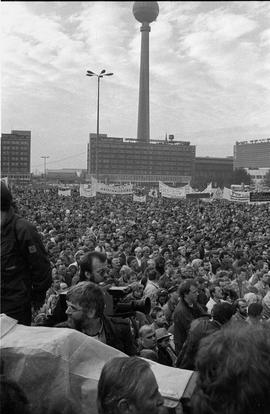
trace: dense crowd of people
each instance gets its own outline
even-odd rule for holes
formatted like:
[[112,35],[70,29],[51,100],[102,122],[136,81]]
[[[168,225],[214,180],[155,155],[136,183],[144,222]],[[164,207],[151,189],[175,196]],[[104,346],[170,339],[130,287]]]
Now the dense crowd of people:
[[[269,204],[254,205],[217,200],[210,202],[156,198],[149,198],[146,203],[134,203],[131,196],[112,196],[98,194],[96,198],[81,198],[77,190],[73,190],[71,197],[59,196],[56,189],[13,188],[13,200],[1,209],[6,215],[1,222],[2,233],[15,240],[23,240],[20,249],[32,273],[32,281],[27,286],[27,271],[19,272],[24,292],[15,280],[11,281],[9,275],[17,273],[12,267],[16,260],[5,244],[1,257],[8,253],[3,270],[5,285],[2,292],[2,312],[18,319],[20,323],[37,326],[66,327],[75,329],[123,352],[132,358],[112,362],[101,375],[98,405],[101,413],[127,412],[126,402],[120,406],[107,383],[106,374],[111,373],[111,380],[119,392],[122,372],[135,372],[130,384],[131,389],[137,373],[149,370],[148,364],[137,357],[142,357],[165,365],[199,372],[198,388],[194,398],[193,413],[265,413],[263,396],[252,404],[252,410],[233,411],[220,389],[241,395],[240,385],[230,384],[230,369],[222,346],[231,347],[231,357],[237,359],[239,373],[247,353],[240,357],[236,342],[245,348],[245,340],[255,359],[260,347],[254,349],[254,337],[262,342],[261,348],[270,349],[270,209]],[[157,407],[162,406],[162,399],[153,381],[155,397],[153,404]],[[270,365],[270,356],[265,354],[265,363]],[[16,261],[16,267],[23,270],[23,264]],[[156,412],[154,408],[145,402],[147,409]],[[209,401],[209,396],[213,397],[213,407]],[[24,230],[29,221],[32,225]]]

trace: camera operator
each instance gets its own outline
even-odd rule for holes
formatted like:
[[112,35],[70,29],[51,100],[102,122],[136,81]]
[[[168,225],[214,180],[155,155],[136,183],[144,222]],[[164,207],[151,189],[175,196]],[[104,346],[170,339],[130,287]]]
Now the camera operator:
[[104,316],[105,300],[103,290],[98,286],[91,282],[80,282],[68,290],[66,297],[67,308],[66,312],[68,320],[55,326],[59,328],[62,327],[75,329],[123,352],[130,356],[136,354],[136,347],[131,333],[129,321],[123,318]]

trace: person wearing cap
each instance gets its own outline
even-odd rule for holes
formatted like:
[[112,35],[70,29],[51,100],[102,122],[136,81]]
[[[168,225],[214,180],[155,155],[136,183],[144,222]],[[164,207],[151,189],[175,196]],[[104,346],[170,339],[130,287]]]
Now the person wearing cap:
[[12,196],[9,190],[3,182],[1,182],[1,303],[0,312],[5,314],[17,320],[20,324],[31,325],[32,315],[32,306],[35,311],[39,310],[45,301],[46,292],[52,284],[51,267],[50,262],[39,234],[34,226],[26,220],[15,213],[12,204]]
[[170,337],[173,336],[169,333],[165,327],[156,329],[156,336],[157,344],[158,352],[157,350],[158,358],[158,363],[168,366],[172,367],[176,365],[175,364],[177,359],[175,352],[170,344]]
[[156,333],[154,329],[151,325],[143,325],[139,330],[138,347],[139,345],[138,352],[139,356],[148,359],[158,362],[157,349],[157,344]]

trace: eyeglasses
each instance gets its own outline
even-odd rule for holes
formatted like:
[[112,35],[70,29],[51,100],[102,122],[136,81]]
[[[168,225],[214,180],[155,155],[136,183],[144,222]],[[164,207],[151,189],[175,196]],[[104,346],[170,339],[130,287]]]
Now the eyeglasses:
[[77,306],[68,301],[66,301],[67,305],[68,308],[73,312],[77,312],[82,311],[82,308],[80,307],[75,307]]

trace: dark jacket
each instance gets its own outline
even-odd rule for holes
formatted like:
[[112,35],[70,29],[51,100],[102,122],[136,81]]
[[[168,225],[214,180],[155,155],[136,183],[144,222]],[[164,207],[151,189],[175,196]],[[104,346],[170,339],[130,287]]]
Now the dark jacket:
[[[168,349],[158,346],[158,363],[160,363],[160,364],[172,367],[174,366],[174,361],[176,360],[176,356],[174,353],[173,349],[170,347],[170,353]],[[173,355],[174,357],[171,356]]]
[[201,339],[215,332],[220,329],[222,325],[218,322],[214,320],[205,319],[201,318],[192,322],[188,336],[188,337],[179,355],[177,360],[176,367],[189,370],[195,370],[195,361]]
[[183,345],[187,338],[188,332],[192,321],[197,318],[204,315],[205,313],[199,304],[194,304],[193,307],[189,307],[187,303],[181,298],[180,299],[175,309],[173,318],[174,320],[174,338],[176,354],[178,355]]
[[[135,344],[135,342],[131,333],[129,320],[125,318],[113,317],[103,316],[102,319],[106,340],[106,344],[130,356],[136,355],[137,350]],[[54,326],[57,328],[71,328],[68,321],[66,321]]]
[[[40,308],[44,302],[46,293],[52,282],[50,262],[40,237],[35,227],[26,220],[15,214],[12,207],[7,215],[6,219],[1,226],[1,313],[5,313],[9,316],[18,319],[19,323],[23,323],[23,315],[27,308],[31,318],[31,303]],[[22,320],[20,320],[20,315],[22,316]]]

